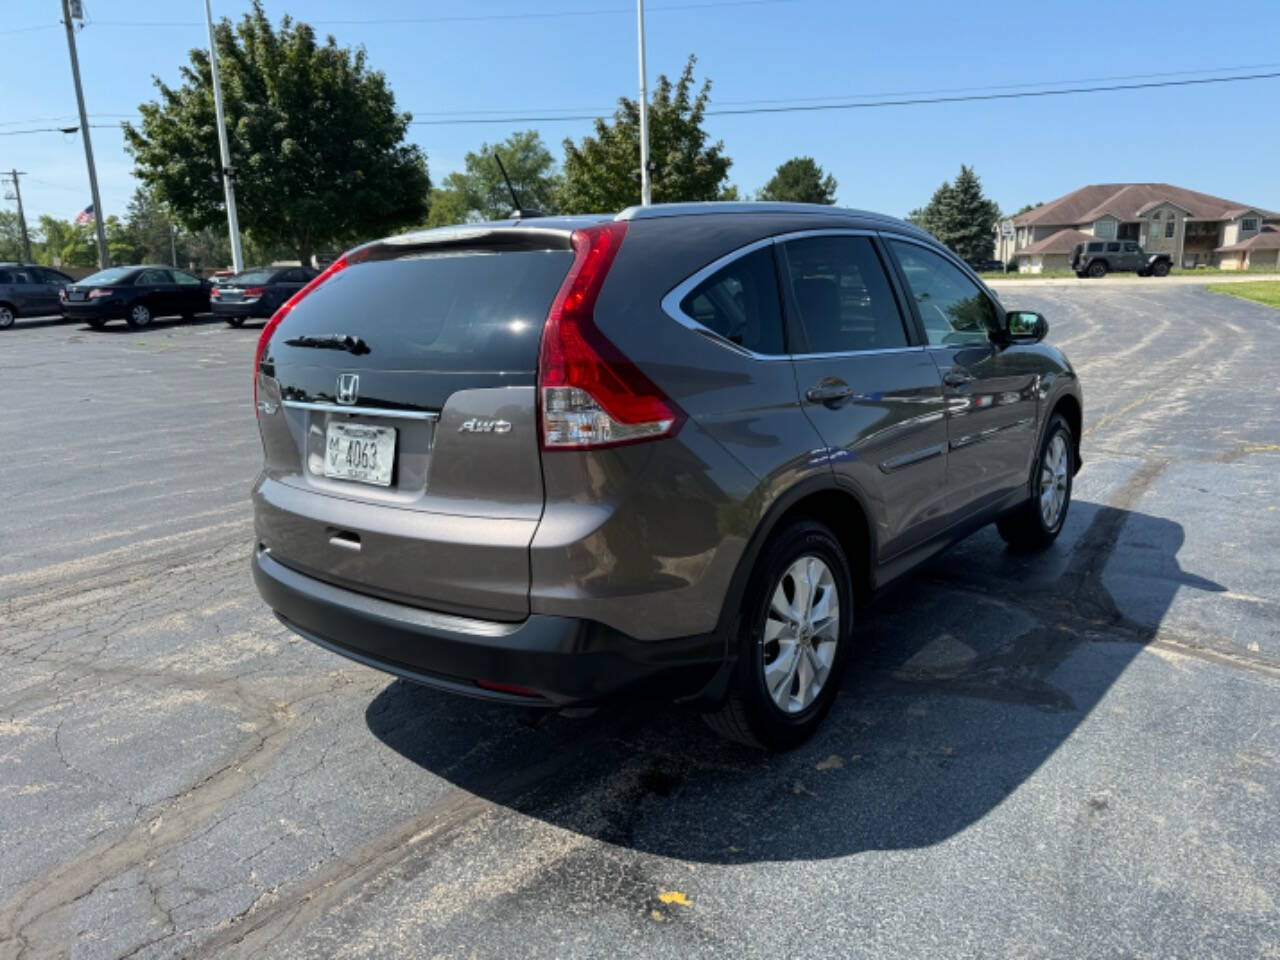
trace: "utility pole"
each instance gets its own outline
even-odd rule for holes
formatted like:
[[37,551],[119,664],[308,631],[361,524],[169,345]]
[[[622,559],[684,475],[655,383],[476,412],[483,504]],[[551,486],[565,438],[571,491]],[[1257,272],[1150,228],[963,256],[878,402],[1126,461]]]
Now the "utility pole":
[[171,254],[171,266],[177,268],[176,251],[176,241],[177,229],[176,225],[171,223],[170,226]]
[[13,168],[8,175],[13,184],[17,203],[17,210],[24,251],[25,262],[31,263],[32,259],[29,237],[20,190],[19,176],[25,175],[25,171],[19,171]]
[[210,0],[205,0],[206,13],[209,41],[211,73],[220,148],[223,180],[234,272],[238,274],[244,269],[234,189],[234,172],[232,168],[221,93],[215,36]]
[[637,0],[638,38],[638,70],[639,78],[641,193],[641,204],[646,207],[652,204],[649,153],[649,144],[646,63],[645,48],[644,0]]
[[[87,115],[80,77],[71,6],[71,0],[61,0],[63,15],[63,22],[65,26],[80,120],[80,128],[86,156],[95,221],[98,265],[101,270],[110,264],[105,235],[103,210],[100,199]],[[83,14],[77,1],[77,13]]]

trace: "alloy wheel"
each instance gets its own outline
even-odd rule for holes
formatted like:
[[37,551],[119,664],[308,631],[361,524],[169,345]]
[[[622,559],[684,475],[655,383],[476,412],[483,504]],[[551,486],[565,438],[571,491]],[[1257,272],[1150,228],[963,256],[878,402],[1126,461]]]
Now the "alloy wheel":
[[778,708],[789,715],[799,713],[813,704],[830,677],[840,634],[840,603],[834,577],[828,565],[817,556],[807,554],[795,560],[781,576],[772,593],[762,637],[763,654],[762,665],[765,688]]
[[11,308],[4,306],[0,306],[0,329],[4,329],[10,327],[14,322],[15,316]]
[[1041,465],[1040,480],[1040,512],[1045,528],[1050,531],[1054,530],[1062,514],[1067,495],[1069,456],[1066,440],[1063,433],[1059,432],[1054,435],[1046,449]]

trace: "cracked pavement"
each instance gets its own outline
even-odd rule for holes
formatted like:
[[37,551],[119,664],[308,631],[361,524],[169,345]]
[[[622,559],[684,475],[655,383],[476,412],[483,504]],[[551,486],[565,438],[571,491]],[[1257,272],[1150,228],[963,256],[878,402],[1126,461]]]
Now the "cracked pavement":
[[1016,557],[987,529],[930,564],[862,615],[859,654],[824,730],[805,748],[772,758],[722,743],[682,708],[636,703],[530,726],[509,709],[421,689],[343,660],[289,634],[264,608],[251,584],[249,487],[260,463],[248,375],[257,330],[162,322],[142,333],[29,320],[0,335],[0,365],[9,401],[0,436],[0,957],[441,957],[1280,956],[1280,447],[1280,392],[1273,374],[1280,312],[1189,286],[1019,286],[996,285],[1007,305],[1042,310],[1085,386],[1084,465],[1063,537],[1047,554]]

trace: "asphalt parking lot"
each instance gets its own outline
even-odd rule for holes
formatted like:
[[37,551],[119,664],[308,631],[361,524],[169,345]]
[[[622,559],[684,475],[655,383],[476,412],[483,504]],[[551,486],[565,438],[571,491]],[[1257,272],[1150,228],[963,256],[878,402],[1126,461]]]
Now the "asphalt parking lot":
[[264,609],[249,579],[250,485],[260,462],[248,370],[258,329],[160,322],[144,332],[27,321],[0,335],[5,404],[0,447],[0,957],[383,957],[1280,957],[1280,397],[1275,346],[1280,310],[1159,281],[1146,285],[1000,286],[1006,305],[1041,310],[1080,372],[1085,390],[1084,464],[1064,535],[1047,555],[1014,557],[986,530],[899,586],[861,622],[862,655],[819,738],[791,755],[769,757],[724,744],[683,710],[641,703],[530,727],[510,710],[420,689],[340,659],[290,635]]

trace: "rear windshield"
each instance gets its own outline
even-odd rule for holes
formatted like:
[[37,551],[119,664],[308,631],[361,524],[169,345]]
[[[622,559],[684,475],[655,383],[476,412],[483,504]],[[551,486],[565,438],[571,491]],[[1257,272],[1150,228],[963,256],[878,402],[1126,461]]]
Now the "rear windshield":
[[79,282],[83,284],[107,284],[118,283],[131,275],[136,268],[120,267],[113,267],[94,273]]
[[514,372],[535,370],[542,327],[552,302],[573,260],[571,250],[539,250],[496,253],[466,252],[407,256],[401,259],[358,264],[337,273],[308,296],[292,311],[284,328],[290,336],[335,334],[357,336],[368,342],[370,353],[360,359],[366,366],[456,372],[476,370]]
[[227,283],[239,285],[244,285],[265,284],[270,282],[275,271],[259,271],[247,271],[229,279]]

